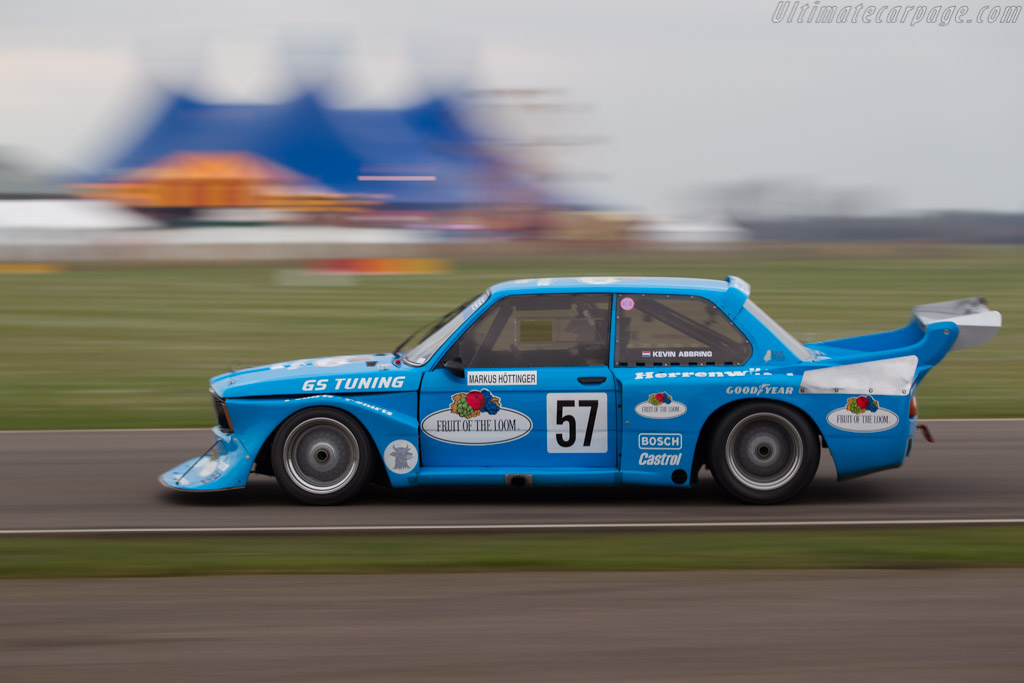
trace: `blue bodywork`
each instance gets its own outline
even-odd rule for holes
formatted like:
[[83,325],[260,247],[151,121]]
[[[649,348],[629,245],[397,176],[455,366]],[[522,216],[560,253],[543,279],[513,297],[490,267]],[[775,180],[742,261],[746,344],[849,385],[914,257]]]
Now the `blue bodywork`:
[[[538,485],[615,485],[689,486],[704,460],[708,431],[725,408],[746,400],[774,401],[797,408],[816,426],[841,478],[899,466],[909,452],[916,427],[910,404],[920,380],[952,349],[984,343],[1000,326],[999,314],[976,298],[918,307],[907,326],[894,331],[806,345],[799,344],[749,301],[750,286],[735,276],[722,281],[673,278],[537,278],[500,283],[464,311],[452,333],[427,359],[415,359],[387,354],[308,359],[246,369],[212,378],[211,391],[224,402],[228,423],[214,429],[215,443],[208,452],[161,475],[161,483],[178,490],[207,491],[244,487],[261,453],[266,453],[280,423],[306,407],[332,407],[350,414],[365,427],[379,455],[402,443],[401,460],[383,463],[393,487],[460,484],[505,485],[517,477]],[[701,297],[717,306],[748,339],[753,350],[744,365],[675,365],[615,366],[616,314],[611,315],[611,352],[606,366],[489,369],[461,377],[441,366],[439,361],[465,330],[504,297],[521,294],[610,293],[614,313],[626,308],[625,298],[646,294],[679,294]],[[586,445],[562,446],[563,410],[594,427]],[[473,392],[476,412],[471,420],[458,412],[459,402]]]

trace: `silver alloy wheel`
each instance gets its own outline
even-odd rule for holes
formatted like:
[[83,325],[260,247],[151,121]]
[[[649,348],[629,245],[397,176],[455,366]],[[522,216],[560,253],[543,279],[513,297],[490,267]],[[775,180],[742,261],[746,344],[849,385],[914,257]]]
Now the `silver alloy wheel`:
[[326,417],[315,417],[301,423],[291,430],[286,439],[283,448],[284,463],[290,480],[297,486],[310,493],[320,495],[333,493],[345,487],[354,477],[358,468],[360,455],[358,442],[350,429],[337,420]]
[[803,440],[796,426],[783,416],[770,412],[760,412],[745,417],[734,426],[728,436],[725,449],[726,463],[731,474],[744,486],[760,491],[772,491],[783,487],[796,477],[804,458]]

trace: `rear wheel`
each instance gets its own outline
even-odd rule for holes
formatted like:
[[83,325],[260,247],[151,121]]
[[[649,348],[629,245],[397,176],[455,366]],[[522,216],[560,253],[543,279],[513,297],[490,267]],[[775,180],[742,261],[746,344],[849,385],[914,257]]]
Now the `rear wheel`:
[[786,405],[756,402],[738,405],[720,421],[713,435],[711,445],[712,473],[717,483],[730,494],[744,502],[764,504],[780,503],[800,493],[812,480],[819,464],[820,450],[817,434],[802,414]]
[[296,499],[309,504],[336,504],[350,499],[362,489],[371,471],[371,451],[369,438],[360,424],[349,415],[330,408],[311,408],[291,416],[280,427],[272,445],[272,461],[275,475],[282,487]]

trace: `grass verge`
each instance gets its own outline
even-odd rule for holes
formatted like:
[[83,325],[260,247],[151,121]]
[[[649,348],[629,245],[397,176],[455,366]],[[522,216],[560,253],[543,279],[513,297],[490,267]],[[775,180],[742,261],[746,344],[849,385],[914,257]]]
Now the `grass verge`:
[[969,567],[1024,567],[1024,526],[865,530],[798,530],[743,532],[702,532],[493,534],[353,536],[265,536],[69,538],[35,537],[0,538],[0,579],[243,575],[538,571],[633,571],[743,569],[835,569]]
[[721,277],[736,273],[752,283],[754,299],[800,340],[808,342],[894,329],[907,323],[912,305],[968,296],[985,296],[1004,316],[1003,330],[986,346],[954,353],[930,374],[918,393],[921,417],[1024,417],[1020,378],[1024,370],[1024,280],[1020,275],[1024,249],[1012,246],[909,247],[896,245],[869,249],[840,245],[797,245],[644,253],[621,248],[578,252],[556,246],[528,257],[494,249],[477,259],[461,258],[451,273],[436,275],[360,276],[345,286],[295,285],[281,279],[280,267],[238,265],[181,267],[84,268],[34,274],[0,274],[0,378],[0,429],[202,427],[213,422],[206,382],[210,376],[242,367],[298,358],[390,350],[411,331],[499,280],[553,275],[628,275]]

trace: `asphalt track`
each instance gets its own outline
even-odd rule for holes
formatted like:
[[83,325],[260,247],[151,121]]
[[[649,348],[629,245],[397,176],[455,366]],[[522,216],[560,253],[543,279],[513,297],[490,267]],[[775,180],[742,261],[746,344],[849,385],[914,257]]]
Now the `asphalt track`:
[[254,475],[245,489],[206,494],[191,494],[165,489],[157,483],[157,475],[191,456],[199,456],[212,440],[208,430],[157,430],[0,433],[0,534],[18,532],[130,529],[331,529],[398,527],[443,528],[573,525],[679,525],[851,524],[930,523],[986,521],[1021,522],[1024,518],[1024,420],[928,421],[937,443],[917,439],[914,451],[902,468],[836,483],[830,459],[824,456],[818,476],[803,496],[782,506],[761,507],[736,504],[719,491],[705,471],[693,489],[619,488],[559,488],[555,489],[431,488],[399,490],[372,487],[350,505],[314,508],[292,502],[272,478]]
[[251,683],[290,681],[680,681],[815,683],[823,681],[1020,681],[1024,663],[1020,637],[1024,624],[1024,569],[1001,570],[451,574],[445,575],[238,577],[0,582],[0,681],[244,681]]
[[[1020,569],[960,570],[450,574],[446,575],[221,577],[0,581],[0,681],[218,680],[275,681],[516,681],[520,680],[805,682],[883,680],[916,681],[1019,681],[1024,665],[1020,634],[1024,628],[1024,571]],[[156,483],[156,474],[207,447],[206,430],[0,433],[0,530],[338,527],[617,524],[901,523],[1024,519],[1024,421],[932,421],[937,444],[918,443],[904,468],[838,484],[827,459],[807,494],[790,504],[765,508],[734,504],[705,479],[694,490],[626,489],[372,489],[352,505],[324,508],[295,505],[270,478],[254,477],[247,489],[203,496],[170,491]]]

